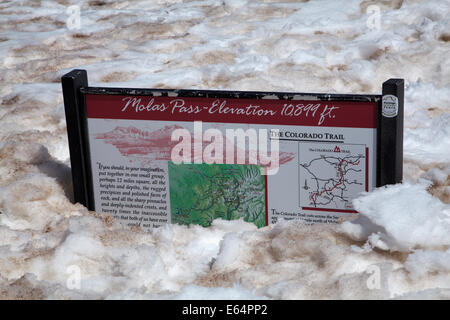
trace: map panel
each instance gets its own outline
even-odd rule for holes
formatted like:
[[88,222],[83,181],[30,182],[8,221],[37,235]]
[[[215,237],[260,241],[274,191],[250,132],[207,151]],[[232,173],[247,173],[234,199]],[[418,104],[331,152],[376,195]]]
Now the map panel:
[[169,160],[170,200],[172,215],[172,223],[187,224],[199,224],[206,227],[210,225],[214,219],[221,218],[225,220],[232,220],[242,218],[246,221],[255,223],[259,227],[265,226],[265,177],[261,173],[260,166],[254,165],[222,164],[176,164]]
[[356,197],[359,193],[365,191],[366,183],[366,146],[358,144],[347,144],[319,143],[299,142],[299,191],[300,207],[324,209],[353,210],[352,199]]

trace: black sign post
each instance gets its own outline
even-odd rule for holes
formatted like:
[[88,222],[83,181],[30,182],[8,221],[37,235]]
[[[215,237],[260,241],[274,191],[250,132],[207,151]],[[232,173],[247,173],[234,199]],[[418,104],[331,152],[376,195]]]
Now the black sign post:
[[[381,186],[398,183],[402,182],[403,168],[403,130],[404,108],[404,79],[390,79],[382,84],[382,96],[387,98],[382,99],[381,108],[379,108],[379,117],[380,121],[379,132],[378,149],[380,154],[377,173],[377,186]],[[385,111],[383,114],[383,102],[385,105]]]
[[84,95],[80,89],[88,87],[88,80],[86,70],[73,70],[62,77],[62,84],[64,100],[70,155],[74,197],[74,201],[82,204],[91,209],[92,205],[89,200],[92,191],[90,187],[88,169],[90,167],[88,159],[89,155],[89,150],[86,138],[86,111]]
[[[290,172],[283,170],[284,178],[265,177],[258,180],[262,188],[257,203],[247,197],[235,198],[236,208],[229,207],[225,218],[234,219],[243,217],[250,222],[255,206],[260,205],[265,214],[263,222],[252,221],[259,226],[276,222],[285,213],[310,222],[341,222],[343,216],[356,214],[350,200],[359,192],[402,181],[404,84],[403,79],[390,79],[382,84],[382,94],[342,94],[197,90],[144,89],[126,88],[89,87],[86,70],[73,70],[62,77],[62,81],[72,172],[74,199],[91,210],[111,212],[123,220],[135,220],[128,225],[157,226],[164,222],[209,224],[216,216],[211,216],[198,205],[184,206],[183,199],[177,198],[174,175],[206,169],[200,166],[174,169],[171,159],[167,157],[170,141],[167,137],[167,128],[189,127],[197,120],[212,128],[241,125],[247,128],[275,128],[280,131],[277,138],[287,148],[281,163],[290,161]],[[122,188],[134,189],[130,179],[102,180],[101,175],[111,174],[109,164],[118,170],[115,174],[130,177],[126,170],[152,169],[159,160],[165,163],[157,169],[162,175],[148,175],[148,180],[140,182],[150,185],[159,183],[162,191],[156,195],[151,191],[145,196],[147,187],[136,187],[141,192],[116,191]],[[223,167],[215,173],[217,177],[224,172],[251,171],[251,167]],[[311,165],[323,160],[325,167],[314,172]],[[154,196],[160,197],[159,206],[145,205],[151,202]],[[156,223],[152,215],[161,216],[165,209],[167,216]],[[323,179],[318,176],[329,169],[329,178]],[[279,203],[293,204],[284,210]],[[209,216],[208,221],[200,219],[202,214]],[[215,211],[223,210],[215,203]],[[310,218],[321,215],[324,220]],[[112,181],[109,186],[101,181]],[[239,212],[248,212],[243,216],[239,216]],[[285,185],[287,190],[279,191]]]

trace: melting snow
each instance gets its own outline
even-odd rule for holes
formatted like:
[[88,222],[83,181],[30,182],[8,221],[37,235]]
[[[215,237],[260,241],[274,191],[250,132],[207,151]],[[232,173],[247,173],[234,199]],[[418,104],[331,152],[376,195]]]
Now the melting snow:
[[[309,1],[297,2],[261,1],[75,1],[24,1],[1,1],[0,10],[0,298],[216,298],[233,299],[359,298],[368,299],[405,298],[450,298],[450,47],[450,3],[446,1],[383,1],[380,5],[380,28],[368,28],[366,9],[377,1]],[[260,229],[242,221],[215,221],[211,227],[168,225],[149,233],[124,229],[107,215],[88,211],[81,205],[72,203],[70,167],[60,77],[73,68],[86,68],[92,85],[161,88],[236,89],[243,90],[360,93],[380,93],[382,82],[391,77],[405,78],[407,86],[405,94],[404,183],[379,189],[355,199],[355,206],[362,213],[357,220],[337,226],[306,226],[299,222],[291,221]],[[80,29],[67,28],[68,6],[80,3],[81,20]],[[74,279],[78,274],[81,280],[79,287]]]

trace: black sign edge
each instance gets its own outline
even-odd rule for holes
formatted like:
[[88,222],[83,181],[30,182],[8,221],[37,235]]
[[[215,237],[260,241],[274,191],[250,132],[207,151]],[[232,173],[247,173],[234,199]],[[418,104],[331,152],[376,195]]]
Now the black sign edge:
[[343,101],[366,102],[377,102],[381,100],[381,95],[373,94],[338,94],[316,93],[285,92],[253,91],[208,90],[186,89],[154,89],[132,88],[104,87],[91,87],[88,86],[79,88],[83,94],[102,95],[120,95],[143,96],[168,96],[209,98],[248,99],[289,100],[325,101]]

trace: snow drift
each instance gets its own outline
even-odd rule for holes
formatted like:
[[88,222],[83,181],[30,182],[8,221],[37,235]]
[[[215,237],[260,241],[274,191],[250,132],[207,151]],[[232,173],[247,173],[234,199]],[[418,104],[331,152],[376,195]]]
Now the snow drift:
[[[0,8],[0,298],[73,298],[205,299],[210,298],[237,299],[327,299],[450,298],[450,83],[449,2],[411,0],[386,2],[366,1],[305,1],[301,2],[255,1],[117,1],[2,1]],[[361,214],[358,219],[338,226],[306,226],[296,221],[286,221],[261,229],[242,221],[215,221],[211,227],[168,225],[148,233],[124,228],[106,214],[89,212],[80,204],[72,204],[70,165],[60,82],[60,76],[73,68],[87,68],[91,84],[108,86],[332,92],[379,93],[382,82],[391,77],[404,77],[407,84],[405,95],[404,183],[381,188],[361,196],[353,202]],[[80,29],[72,28],[71,17],[70,5],[80,5]],[[379,9],[379,25],[367,22],[375,17],[365,11],[372,5]]]

